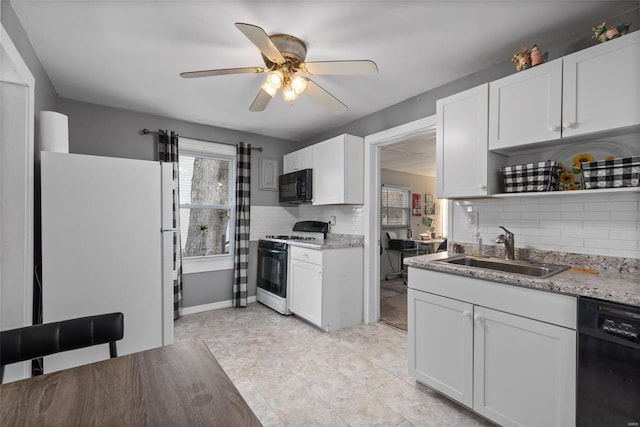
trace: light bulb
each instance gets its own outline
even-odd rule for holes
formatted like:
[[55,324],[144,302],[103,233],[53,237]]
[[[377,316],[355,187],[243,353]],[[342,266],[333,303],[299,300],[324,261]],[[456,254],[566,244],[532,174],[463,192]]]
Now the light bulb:
[[270,72],[269,72],[267,76],[267,82],[277,89],[281,86],[284,78],[283,73],[279,70],[275,70]]
[[272,97],[274,96],[277,91],[277,87],[272,86],[268,81],[264,83],[261,88],[266,92]]
[[292,79],[292,81],[291,86],[296,94],[301,94],[306,89],[307,83],[306,79],[302,77],[296,76]]
[[291,102],[296,99],[298,95],[297,94],[292,87],[290,83],[288,83],[284,85],[283,90],[283,97],[285,101],[287,101]]

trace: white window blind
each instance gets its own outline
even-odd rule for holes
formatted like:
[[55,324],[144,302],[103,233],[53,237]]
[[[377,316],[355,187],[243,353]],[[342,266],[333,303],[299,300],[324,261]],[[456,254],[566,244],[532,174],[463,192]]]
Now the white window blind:
[[389,185],[382,185],[381,210],[382,228],[409,228],[411,190],[407,188]]

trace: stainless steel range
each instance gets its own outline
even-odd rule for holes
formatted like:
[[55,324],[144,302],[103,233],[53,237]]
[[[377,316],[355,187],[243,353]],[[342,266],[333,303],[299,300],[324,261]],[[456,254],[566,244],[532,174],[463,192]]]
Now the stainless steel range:
[[295,224],[292,231],[314,233],[314,236],[294,235],[268,235],[258,241],[257,288],[257,301],[269,307],[282,314],[290,315],[287,299],[288,253],[288,241],[301,240],[305,241],[318,240],[317,234],[322,232],[324,238],[329,229],[328,223],[313,221],[303,221]]

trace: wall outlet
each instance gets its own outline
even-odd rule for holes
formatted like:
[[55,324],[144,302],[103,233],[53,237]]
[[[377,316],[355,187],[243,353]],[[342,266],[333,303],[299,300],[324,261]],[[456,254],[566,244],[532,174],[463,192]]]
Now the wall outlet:
[[330,216],[329,219],[329,224],[333,226],[336,225],[336,216]]

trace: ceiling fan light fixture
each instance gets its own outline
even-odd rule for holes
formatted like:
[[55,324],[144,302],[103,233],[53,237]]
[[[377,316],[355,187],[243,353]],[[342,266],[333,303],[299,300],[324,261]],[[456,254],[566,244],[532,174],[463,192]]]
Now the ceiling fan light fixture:
[[282,85],[284,78],[284,74],[279,70],[273,70],[268,73],[267,78],[267,82],[277,89],[278,88]]
[[278,87],[274,87],[269,81],[267,81],[260,87],[272,97],[274,96],[278,89]]
[[307,86],[307,79],[303,77],[297,76],[293,77],[293,78],[291,82],[291,86],[293,90],[296,94],[300,94],[305,91],[305,90]]
[[293,102],[298,96],[298,95],[292,86],[290,82],[287,82],[283,87],[283,92],[282,92],[284,100],[293,103]]

